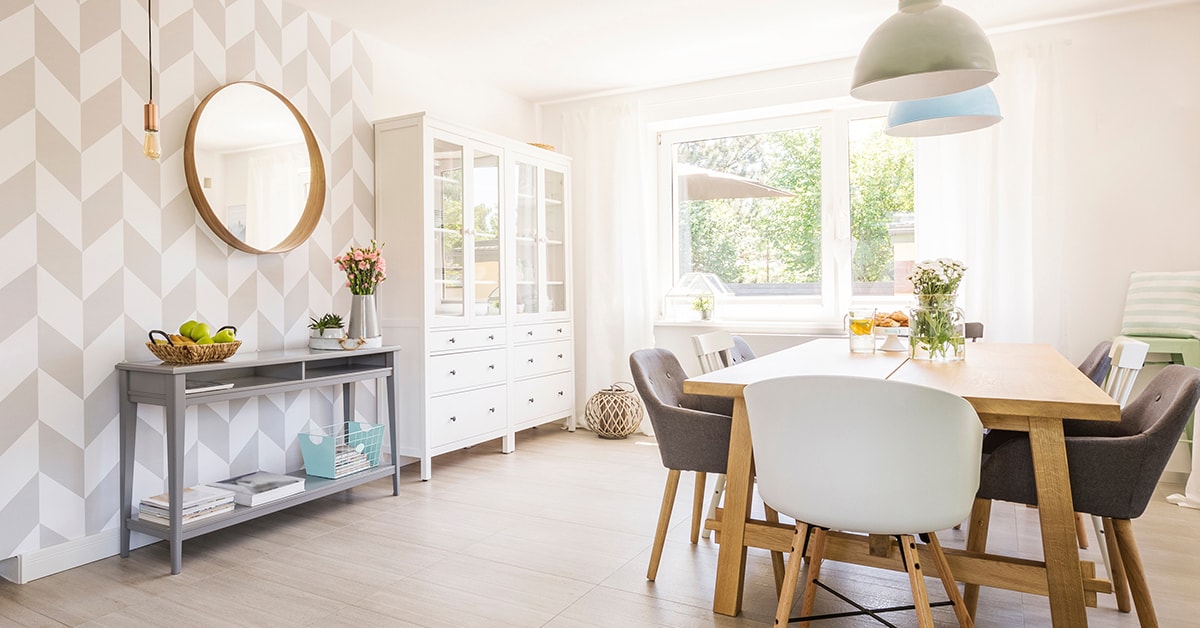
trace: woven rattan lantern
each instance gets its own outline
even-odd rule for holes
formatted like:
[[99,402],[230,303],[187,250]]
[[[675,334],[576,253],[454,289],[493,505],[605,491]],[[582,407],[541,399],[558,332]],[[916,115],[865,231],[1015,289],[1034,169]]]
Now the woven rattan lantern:
[[640,425],[643,415],[643,405],[633,385],[627,382],[618,382],[597,392],[586,402],[584,414],[587,426],[601,438],[622,439],[635,431]]

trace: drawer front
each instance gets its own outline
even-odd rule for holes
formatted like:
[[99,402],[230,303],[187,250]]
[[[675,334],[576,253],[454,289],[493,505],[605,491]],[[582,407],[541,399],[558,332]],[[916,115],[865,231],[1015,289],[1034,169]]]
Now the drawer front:
[[514,421],[518,422],[558,413],[565,415],[571,412],[574,404],[573,394],[574,372],[566,372],[539,378],[520,381],[513,384],[512,405],[512,413]]
[[568,320],[559,322],[541,323],[514,327],[514,343],[534,342],[572,337],[572,324]]
[[433,356],[429,360],[428,390],[432,395],[465,388],[502,383],[506,380],[507,351],[503,349]]
[[567,339],[559,341],[516,346],[513,350],[513,363],[512,370],[514,378],[521,378],[573,369],[573,340]]
[[492,328],[490,329],[465,329],[449,331],[434,331],[429,333],[427,348],[431,353],[505,346],[505,328]]
[[431,446],[436,447],[505,428],[507,423],[506,412],[507,395],[505,386],[497,386],[462,393],[430,398],[427,404],[426,419],[430,436]]

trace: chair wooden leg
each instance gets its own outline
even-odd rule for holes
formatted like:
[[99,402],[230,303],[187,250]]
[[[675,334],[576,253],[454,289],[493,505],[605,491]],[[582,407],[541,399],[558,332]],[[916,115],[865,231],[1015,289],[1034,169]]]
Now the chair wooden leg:
[[[987,499],[976,498],[973,505],[969,520],[966,550],[973,552],[982,552],[986,551],[987,538],[992,502]],[[975,618],[979,596],[979,584],[965,583],[963,590],[964,604],[970,616]]]
[[1111,525],[1112,532],[1115,536],[1120,555],[1128,580],[1128,584],[1131,592],[1133,604],[1136,610],[1140,626],[1144,628],[1156,628],[1158,623],[1139,552],[1134,538],[1130,520],[1122,519],[1110,519],[1105,522]]
[[953,609],[960,625],[963,628],[974,628],[973,620],[967,609],[942,548],[935,534],[928,533],[929,539],[928,547],[935,564],[944,588],[948,596],[953,603]]
[[[814,581],[818,579],[820,574],[820,569],[824,554],[826,538],[826,530],[818,528],[813,530],[811,539],[807,573],[801,601],[800,616],[811,616],[814,605],[817,586]],[[799,624],[800,628],[807,628],[810,622],[805,621]],[[792,558],[795,559],[795,553]]]
[[680,471],[676,469],[670,469],[668,475],[660,509],[660,513],[647,574],[647,579],[651,581],[655,580],[668,528],[680,477]]
[[1121,553],[1116,540],[1111,519],[1105,518],[1101,524],[1103,532],[1098,532],[1098,537],[1103,537],[1106,557],[1106,569],[1113,586],[1118,610],[1123,613],[1131,612],[1129,585]]
[[[773,570],[775,581],[777,594],[782,591],[781,587],[784,579],[785,569],[784,557],[782,552],[772,551],[771,553]],[[764,502],[765,520],[771,523],[780,523],[779,513]]]
[[805,537],[807,533],[807,525],[797,522],[791,545],[791,551],[784,576],[779,589],[779,598],[775,620],[775,626],[780,627],[787,626],[803,556],[802,551]]
[[935,628],[927,590],[924,581],[924,571],[920,564],[916,541],[913,535],[901,535],[899,541],[900,549],[904,557],[906,569],[909,577],[918,624],[922,628]]
[[696,472],[693,498],[691,524],[690,537],[691,544],[697,544],[699,539],[699,534],[703,521],[701,517],[704,511],[706,482],[706,472]]
[[[715,485],[705,520],[715,518],[717,509],[724,492],[726,482],[726,478],[725,474],[718,474],[716,478]],[[706,539],[711,537],[712,530],[706,528],[702,528],[701,536]]]
[[1076,512],[1075,515],[1075,522],[1077,541],[1079,549],[1087,549],[1089,545],[1088,536],[1082,513]]

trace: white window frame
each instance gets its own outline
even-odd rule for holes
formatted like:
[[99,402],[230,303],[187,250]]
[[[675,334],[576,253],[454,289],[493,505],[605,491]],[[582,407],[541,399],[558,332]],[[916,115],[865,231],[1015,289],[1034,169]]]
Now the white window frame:
[[814,112],[663,130],[657,134],[657,197],[660,210],[660,294],[666,294],[680,275],[679,244],[679,218],[674,200],[678,192],[673,174],[674,144],[713,138],[754,134],[819,126],[822,134],[822,191],[821,195],[822,275],[820,296],[777,296],[733,297],[722,305],[719,317],[723,324],[735,323],[742,329],[788,329],[816,333],[842,330],[843,314],[852,307],[876,307],[882,310],[904,309],[911,301],[911,296],[852,296],[851,232],[849,188],[849,122],[858,119],[887,116],[886,103],[849,106]]

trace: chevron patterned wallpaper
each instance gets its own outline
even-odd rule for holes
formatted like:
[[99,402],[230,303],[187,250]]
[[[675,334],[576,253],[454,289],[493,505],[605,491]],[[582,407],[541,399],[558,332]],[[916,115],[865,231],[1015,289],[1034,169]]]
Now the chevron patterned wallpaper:
[[[146,0],[6,0],[0,3],[0,229],[0,517],[0,559],[92,535],[118,525],[117,361],[151,359],[143,344],[147,329],[172,328],[190,318],[238,326],[245,351],[304,346],[309,316],[349,309],[349,296],[331,260],[352,244],[365,244],[373,235],[372,63],[356,33],[278,0],[155,0],[155,99],[160,104],[163,156],[157,163],[141,156],[142,108],[148,90]],[[306,116],[324,151],[329,192],[323,218],[310,242],[287,254],[252,256],[223,245],[201,221],[187,192],[183,170],[183,139],[190,116],[201,99],[218,85],[237,80],[259,81],[280,90]],[[303,466],[295,439],[311,417],[325,424],[333,418],[333,391],[317,391],[188,408],[186,484],[207,481],[258,468],[290,471]],[[135,489],[137,498],[165,490],[162,412],[143,408],[139,417]],[[374,397],[361,394],[362,414],[373,421]]]

